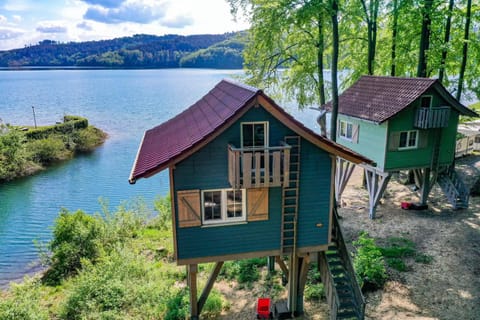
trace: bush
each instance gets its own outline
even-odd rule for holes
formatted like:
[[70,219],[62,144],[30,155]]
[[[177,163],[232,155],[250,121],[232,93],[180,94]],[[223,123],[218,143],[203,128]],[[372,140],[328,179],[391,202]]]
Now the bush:
[[305,300],[310,301],[314,300],[317,301],[322,299],[326,296],[325,295],[324,285],[321,283],[311,284],[313,283],[307,283],[305,288],[304,293]]
[[158,214],[155,220],[155,226],[161,230],[170,230],[172,226],[171,203],[170,195],[165,197],[157,197],[154,202],[154,207]]
[[91,126],[86,127],[88,128],[76,131],[72,135],[72,141],[76,151],[81,152],[87,152],[91,151],[96,147],[100,145],[104,142],[107,135],[101,130]]
[[39,281],[35,278],[30,278],[26,277],[22,284],[18,284],[12,283],[9,296],[3,297],[0,301],[0,319],[5,320],[16,320],[20,319],[25,320],[44,320],[49,319],[47,310],[42,307],[40,303],[41,294]]
[[62,209],[54,224],[53,234],[53,238],[48,247],[52,254],[49,268],[45,274],[44,279],[46,283],[55,285],[68,276],[77,273],[82,264],[82,260],[88,260],[93,262],[100,257],[102,249],[101,245],[102,233],[104,226],[104,222],[97,217],[90,216],[79,210],[74,213],[71,213],[65,209]]
[[29,153],[31,159],[36,162],[43,164],[47,164],[55,161],[62,160],[66,158],[70,155],[65,146],[64,142],[60,138],[56,137],[50,137],[45,139],[35,140],[30,142],[26,144],[26,148]]
[[358,240],[353,242],[353,244],[357,251],[354,260],[354,265],[356,273],[362,288],[382,288],[387,278],[387,277],[384,259],[380,250],[380,248],[375,245],[374,239],[369,237],[368,233],[362,231]]
[[266,258],[254,258],[250,259],[235,261],[229,261],[225,263],[220,274],[227,279],[231,280],[235,278],[240,284],[249,283],[256,281],[260,278],[260,274],[258,268],[261,267],[266,266]]

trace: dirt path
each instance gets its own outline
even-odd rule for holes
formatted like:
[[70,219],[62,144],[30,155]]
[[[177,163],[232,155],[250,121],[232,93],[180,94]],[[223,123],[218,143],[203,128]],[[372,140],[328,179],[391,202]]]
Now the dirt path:
[[[355,240],[361,231],[366,231],[382,245],[388,237],[401,237],[411,239],[416,245],[417,252],[433,257],[431,264],[416,263],[413,259],[407,260],[408,272],[400,272],[389,270],[390,279],[383,289],[366,294],[367,305],[366,312],[366,319],[434,319],[471,320],[480,319],[480,198],[471,198],[469,210],[454,211],[448,203],[439,188],[435,187],[430,197],[430,208],[424,211],[408,211],[400,209],[400,202],[405,201],[415,202],[419,200],[415,193],[411,191],[409,186],[400,185],[394,178],[390,183],[386,193],[377,209],[377,218],[373,220],[368,219],[368,200],[366,190],[361,187],[361,171],[356,170],[343,195],[342,207],[339,212],[347,241]],[[220,283],[214,286],[223,293],[231,304],[230,309],[223,314],[221,319],[255,319],[255,300],[261,296],[261,283],[248,290],[240,290],[234,284]],[[480,175],[480,156],[471,156],[458,161],[456,168],[470,187],[476,178]],[[328,319],[328,307],[325,302],[305,303],[305,315],[300,319]]]
[[[430,209],[423,211],[408,211],[400,209],[400,202],[405,201],[419,201],[418,197],[409,188],[394,181],[390,183],[385,197],[377,210],[377,218],[373,220],[368,219],[366,191],[360,187],[361,176],[358,171],[343,197],[346,205],[339,211],[342,217],[342,224],[346,232],[346,239],[356,239],[360,231],[365,230],[380,243],[389,237],[404,237],[414,241],[418,252],[434,257],[432,263],[424,264],[408,261],[408,272],[397,272],[389,271],[392,280],[388,282],[383,290],[371,293],[366,295],[368,305],[366,311],[367,319],[480,319],[480,198],[471,198],[469,210],[454,211],[439,188],[435,187],[430,197]],[[471,156],[457,161],[457,169],[469,187],[480,174],[480,156]]]

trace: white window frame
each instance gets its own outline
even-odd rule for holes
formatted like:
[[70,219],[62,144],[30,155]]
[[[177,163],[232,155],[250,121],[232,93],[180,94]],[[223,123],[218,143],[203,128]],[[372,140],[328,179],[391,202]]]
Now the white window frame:
[[[407,131],[401,131],[399,135],[399,145],[398,150],[403,150],[414,149],[418,148],[419,136],[419,131],[417,130],[409,130]],[[415,138],[415,145],[413,146],[409,146],[410,136],[414,131],[416,133]],[[407,134],[406,141],[406,146],[403,146],[402,148],[401,144],[400,146],[402,133],[406,133]]]
[[[343,139],[350,141],[352,141],[353,137],[353,123],[345,120],[341,120],[339,121],[340,127],[336,129],[339,130],[339,136]],[[350,125],[350,136],[348,136],[348,128]],[[345,132],[342,132],[342,126],[345,126]]]
[[[244,129],[243,125],[254,125],[263,124],[264,126],[264,145],[262,146],[256,147],[258,146],[253,146],[253,150],[254,149],[261,149],[268,148],[269,146],[269,122],[267,121],[253,121],[251,122],[241,122],[240,126],[241,128],[241,148],[244,148]],[[245,147],[248,148],[252,148],[252,147]]]
[[[205,225],[226,224],[233,223],[242,222],[246,221],[246,189],[236,189],[229,188],[227,189],[217,189],[201,190],[201,200],[202,220],[202,224]],[[211,220],[205,220],[205,198],[204,194],[207,192],[218,192],[219,190],[221,193],[221,210],[220,208],[221,215],[221,219]],[[237,191],[240,190],[242,193],[242,204],[241,202],[242,210],[242,217],[233,217],[229,218],[227,215],[227,192],[232,191]]]

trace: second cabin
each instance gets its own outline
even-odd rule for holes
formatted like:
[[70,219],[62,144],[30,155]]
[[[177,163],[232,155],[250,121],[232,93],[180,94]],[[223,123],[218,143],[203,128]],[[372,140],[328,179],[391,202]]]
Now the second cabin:
[[[332,242],[335,161],[337,156],[357,164],[371,161],[313,132],[294,119],[259,89],[223,80],[195,104],[177,116],[145,133],[130,177],[130,182],[153,175],[165,169],[169,169],[172,206],[175,256],[178,265],[188,265],[192,318],[197,318],[206,297],[196,300],[196,279],[197,263],[217,262],[212,278],[216,277],[224,261],[266,256],[277,257],[277,261],[289,275],[289,311],[293,313],[303,311],[302,293],[308,267],[308,257],[310,253],[324,252]],[[281,257],[286,255],[290,256],[288,271]]]

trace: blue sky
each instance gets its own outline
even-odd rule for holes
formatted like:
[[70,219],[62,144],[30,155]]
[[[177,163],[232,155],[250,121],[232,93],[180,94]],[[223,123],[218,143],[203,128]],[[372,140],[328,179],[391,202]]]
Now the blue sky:
[[18,48],[37,43],[41,40],[47,39],[65,42],[107,39],[138,34],[153,34],[157,35],[172,34],[180,34],[221,33],[246,29],[249,25],[244,21],[235,22],[230,13],[228,3],[224,0],[0,0],[0,50]]

